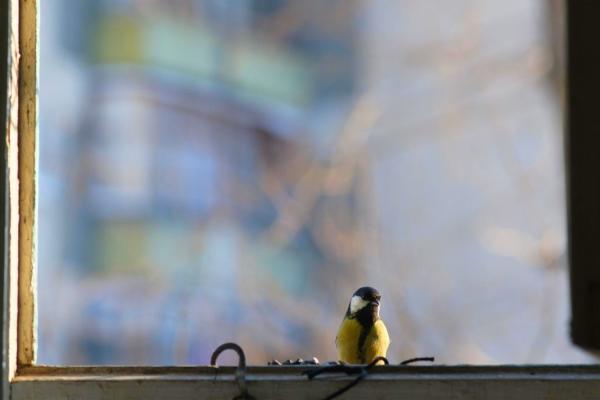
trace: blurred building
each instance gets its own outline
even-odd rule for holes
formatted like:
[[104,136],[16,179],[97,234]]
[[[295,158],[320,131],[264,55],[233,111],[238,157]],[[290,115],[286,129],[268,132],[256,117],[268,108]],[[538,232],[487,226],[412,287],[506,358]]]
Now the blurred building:
[[[104,2],[58,3],[49,16],[55,18],[58,46],[50,57],[68,56],[81,72],[80,112],[60,154],[42,153],[42,164],[67,162],[55,176],[65,187],[60,194],[64,215],[58,223],[65,235],[54,267],[80,282],[89,283],[96,296],[67,287],[71,298],[83,297],[75,312],[66,350],[45,343],[51,312],[41,309],[41,359],[82,363],[201,363],[221,339],[204,326],[216,324],[218,315],[228,315],[220,329],[237,340],[243,340],[243,319],[256,302],[274,301],[289,294],[300,296],[327,290],[322,276],[340,268],[352,277],[361,248],[352,249],[353,256],[341,254],[338,247],[356,235],[356,210],[362,202],[354,183],[336,196],[323,195],[322,188],[333,175],[327,172],[327,145],[342,120],[355,85],[356,57],[354,39],[357,27],[351,2],[293,4],[289,1],[260,1],[238,2],[203,1],[157,2]],[[281,331],[294,331],[294,341],[308,344],[317,321],[305,324],[275,307],[271,312]],[[209,299],[214,316],[204,315],[201,305],[194,315],[194,297]],[[324,212],[334,208],[345,214],[321,220]],[[168,347],[150,354],[142,349]],[[337,230],[323,241],[324,230]],[[175,353],[169,348],[180,335]],[[162,314],[154,319],[146,316],[153,311]],[[298,208],[296,196],[306,197]],[[254,317],[251,324],[269,317]],[[46,345],[55,353],[43,352]]]

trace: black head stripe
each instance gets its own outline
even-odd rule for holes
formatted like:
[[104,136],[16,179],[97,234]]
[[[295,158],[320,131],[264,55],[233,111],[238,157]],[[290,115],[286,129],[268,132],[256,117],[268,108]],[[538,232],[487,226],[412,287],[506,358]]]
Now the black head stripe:
[[360,288],[355,292],[353,296],[359,296],[364,299],[367,300],[377,300],[381,298],[381,296],[379,292],[375,289],[374,288],[365,286]]

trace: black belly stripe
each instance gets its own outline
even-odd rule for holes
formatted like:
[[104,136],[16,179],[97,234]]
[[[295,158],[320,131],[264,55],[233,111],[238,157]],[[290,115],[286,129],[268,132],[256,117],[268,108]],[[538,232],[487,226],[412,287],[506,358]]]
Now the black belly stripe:
[[371,326],[367,327],[368,326],[362,326],[361,332],[358,341],[358,357],[361,363],[366,363],[365,358],[365,350],[364,345],[367,337],[371,328],[372,328],[372,323]]
[[358,339],[358,356],[361,363],[366,363],[365,356],[365,349],[364,347],[366,339],[378,317],[375,311],[370,307],[365,307],[356,313],[356,318],[361,325],[361,331],[360,335]]

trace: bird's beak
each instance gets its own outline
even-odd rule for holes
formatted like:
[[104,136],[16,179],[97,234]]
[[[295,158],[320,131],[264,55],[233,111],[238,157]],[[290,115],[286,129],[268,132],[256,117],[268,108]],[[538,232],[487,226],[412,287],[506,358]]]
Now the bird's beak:
[[380,306],[380,301],[378,300],[374,300],[370,302],[372,303],[371,304],[378,307]]

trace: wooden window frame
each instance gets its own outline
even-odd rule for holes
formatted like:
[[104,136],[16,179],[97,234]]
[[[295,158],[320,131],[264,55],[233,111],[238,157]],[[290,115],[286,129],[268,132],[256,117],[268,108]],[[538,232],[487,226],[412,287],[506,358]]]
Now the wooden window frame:
[[[5,60],[1,69],[0,86],[6,91],[2,98],[2,128],[5,138],[1,145],[4,176],[0,175],[0,188],[6,193],[2,202],[5,212],[0,218],[5,228],[0,234],[3,242],[4,270],[3,280],[5,293],[1,303],[4,311],[2,398],[7,399],[93,399],[116,398],[141,399],[166,399],[233,398],[240,393],[235,380],[236,367],[58,367],[35,365],[35,295],[36,213],[38,49],[38,0],[6,0],[0,6],[1,51]],[[600,366],[512,366],[397,366],[375,367],[366,379],[345,394],[343,398],[409,398],[413,400],[426,399],[591,399],[600,397]],[[249,393],[259,399],[284,398],[288,399],[323,398],[350,382],[354,378],[330,374],[309,382],[300,372],[310,367],[248,367],[246,374]]]

